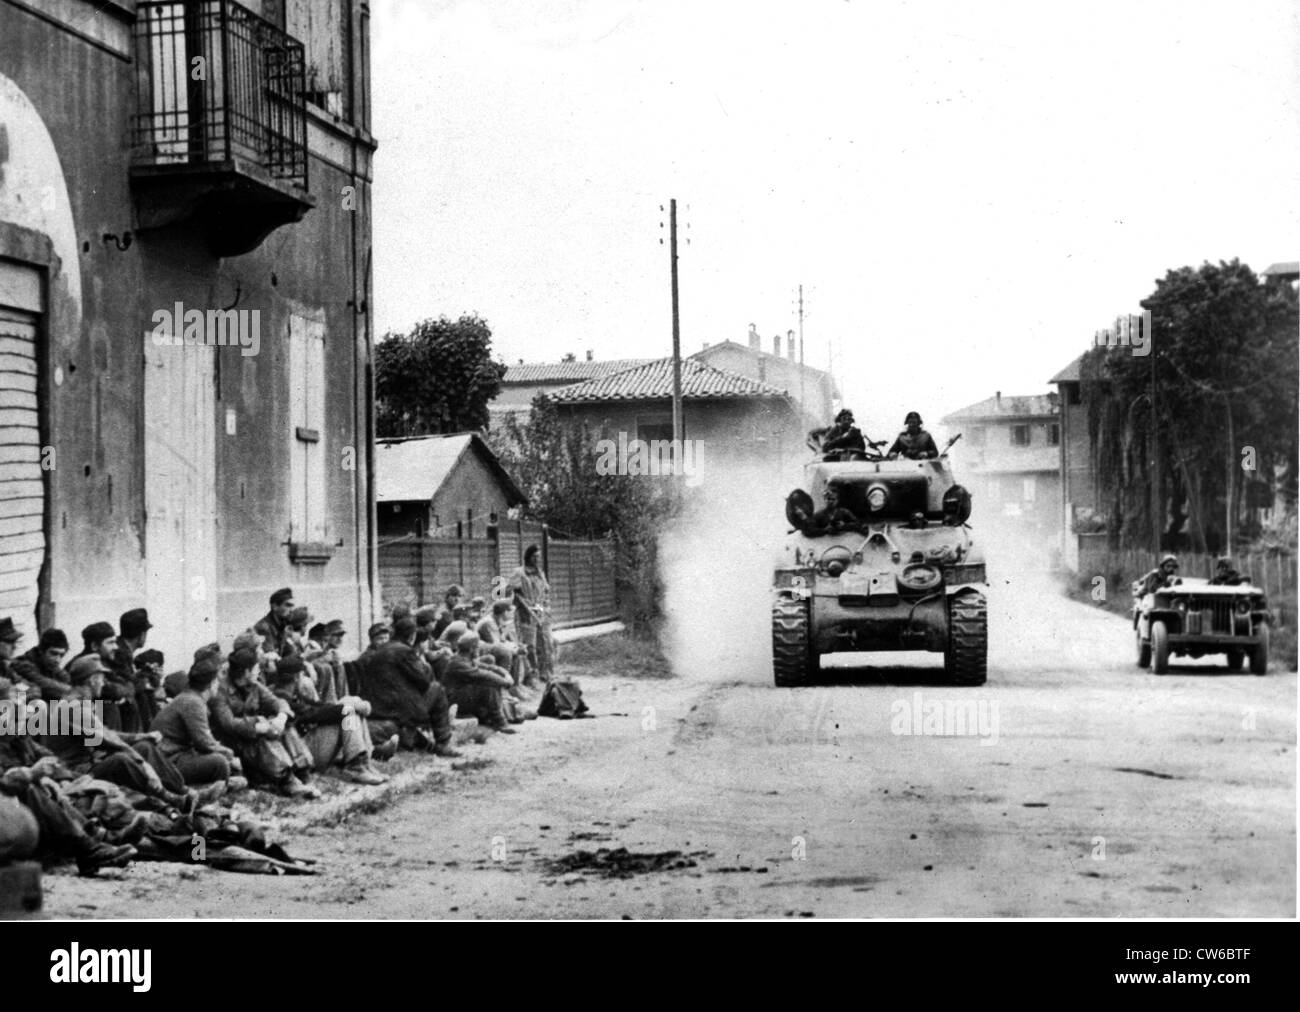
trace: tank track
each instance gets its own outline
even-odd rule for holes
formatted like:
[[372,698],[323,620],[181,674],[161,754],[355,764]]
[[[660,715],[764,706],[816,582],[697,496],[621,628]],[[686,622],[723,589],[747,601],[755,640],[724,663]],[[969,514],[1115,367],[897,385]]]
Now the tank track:
[[774,602],[772,618],[773,652],[773,672],[775,685],[779,687],[791,687],[806,684],[811,678],[814,661],[810,644],[809,619],[809,606],[807,601],[781,597]]
[[945,670],[951,684],[963,686],[984,685],[987,679],[987,605],[984,593],[968,592],[955,595],[948,602],[949,642],[945,657]]

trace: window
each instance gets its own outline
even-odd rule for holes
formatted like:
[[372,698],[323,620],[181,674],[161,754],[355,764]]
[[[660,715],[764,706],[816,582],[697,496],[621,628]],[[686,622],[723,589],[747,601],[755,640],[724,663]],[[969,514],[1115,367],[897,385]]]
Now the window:
[[1011,445],[1019,447],[1028,447],[1030,444],[1030,427],[1027,425],[1012,425],[1010,432]]
[[1066,392],[1066,403],[1069,405],[1079,405],[1081,402],[1081,385],[1077,383],[1063,384],[1063,388]]
[[1049,423],[1047,426],[1047,444],[1050,446],[1056,446],[1060,445],[1060,427],[1059,423]]
[[290,542],[322,545],[328,541],[325,510],[326,498],[324,430],[325,422],[324,323],[297,315],[290,315],[290,366],[289,373],[291,430],[289,434],[291,458],[290,476],[291,496]]

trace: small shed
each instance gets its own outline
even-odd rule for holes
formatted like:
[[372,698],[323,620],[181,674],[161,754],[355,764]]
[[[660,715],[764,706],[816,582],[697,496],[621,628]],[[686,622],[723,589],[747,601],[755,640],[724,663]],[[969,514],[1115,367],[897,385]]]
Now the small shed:
[[503,517],[510,508],[525,504],[527,499],[484,441],[475,432],[377,440],[375,445],[376,493],[379,538],[384,539],[406,536],[421,537],[462,523],[464,536],[483,536],[491,513]]

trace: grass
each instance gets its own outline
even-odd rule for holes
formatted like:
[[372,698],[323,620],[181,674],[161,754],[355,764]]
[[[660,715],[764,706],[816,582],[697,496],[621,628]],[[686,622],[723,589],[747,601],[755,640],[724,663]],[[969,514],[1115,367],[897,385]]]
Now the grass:
[[[1271,596],[1267,602],[1274,617],[1270,640],[1270,670],[1293,671],[1297,669],[1297,596],[1295,587],[1290,587],[1284,594]],[[1096,602],[1092,595],[1092,582],[1090,577],[1067,574],[1063,575],[1062,584],[1066,597],[1101,608],[1127,618],[1131,615],[1131,598],[1127,592],[1130,581],[1121,580],[1118,573],[1107,585],[1123,587],[1124,594],[1108,594],[1104,602]]]
[[607,675],[638,679],[664,679],[673,677],[668,663],[654,640],[643,640],[620,632],[577,640],[561,646],[556,673],[558,677],[599,677]]

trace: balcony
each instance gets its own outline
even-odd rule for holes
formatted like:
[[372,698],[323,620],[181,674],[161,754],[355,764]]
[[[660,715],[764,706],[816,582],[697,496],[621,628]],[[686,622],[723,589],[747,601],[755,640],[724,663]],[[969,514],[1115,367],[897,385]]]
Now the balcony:
[[256,248],[275,228],[300,220],[316,202],[308,191],[304,56],[303,44],[233,0],[144,0],[138,4],[134,37],[138,106],[132,122],[132,184],[136,194],[138,228],[145,230],[190,221],[201,227],[213,255],[236,256]]

